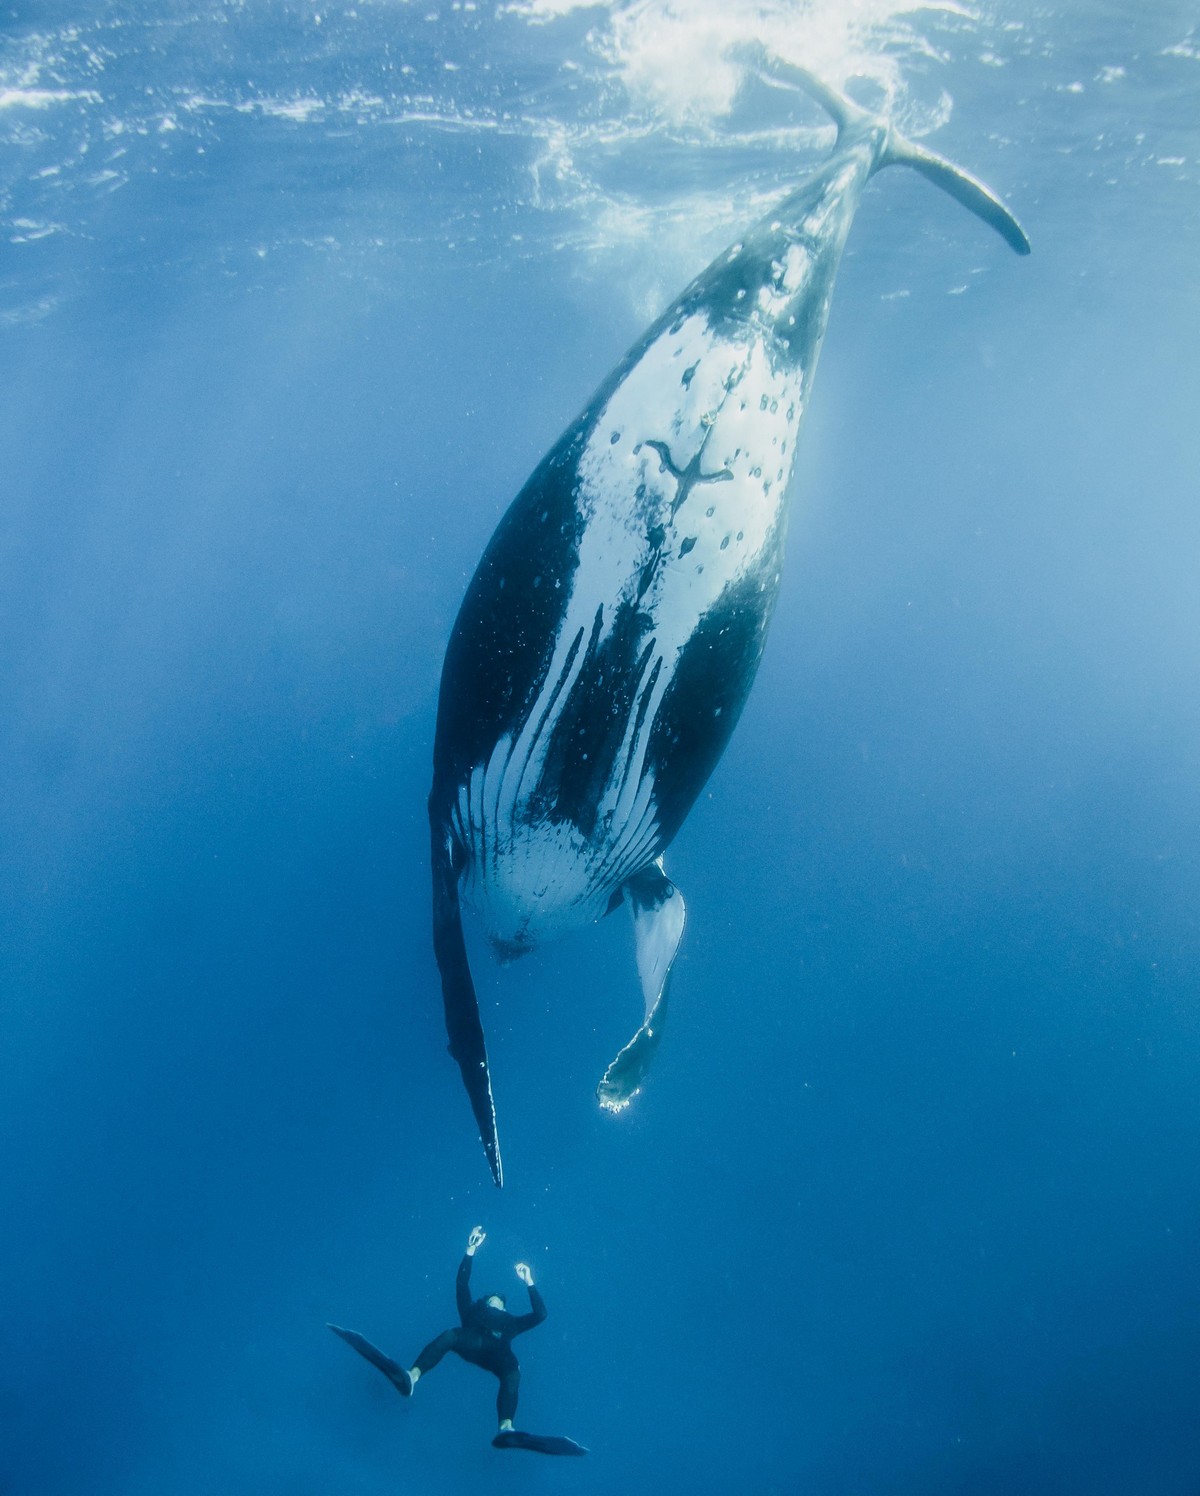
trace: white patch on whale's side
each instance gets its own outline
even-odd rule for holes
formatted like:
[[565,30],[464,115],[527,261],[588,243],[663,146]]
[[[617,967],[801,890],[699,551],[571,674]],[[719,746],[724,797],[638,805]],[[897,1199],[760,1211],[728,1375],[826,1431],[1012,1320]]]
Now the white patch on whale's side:
[[[476,910],[489,937],[501,950],[517,951],[600,917],[618,887],[658,852],[652,768],[645,761],[653,724],[687,643],[728,588],[761,571],[763,590],[776,587],[774,542],[782,525],[802,405],[804,371],[778,352],[773,335],[755,321],[716,328],[698,311],[666,329],[649,345],[598,414],[579,460],[575,502],[582,523],[577,566],[543,686],[517,733],[505,735],[460,789],[452,819],[467,858],[461,897]],[[588,838],[572,823],[547,817],[540,785],[546,754],[598,625],[601,640],[610,633],[619,610],[636,606],[651,619],[648,651],[621,745],[599,803],[595,834]],[[778,295],[791,294],[810,263],[802,249],[780,266]],[[661,557],[646,583],[656,553]]]

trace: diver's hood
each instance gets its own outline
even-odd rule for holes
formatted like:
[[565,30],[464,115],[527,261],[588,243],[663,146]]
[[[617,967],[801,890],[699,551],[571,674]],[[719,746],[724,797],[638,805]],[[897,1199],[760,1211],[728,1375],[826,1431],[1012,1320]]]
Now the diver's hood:
[[[469,1318],[470,1322],[480,1328],[491,1331],[503,1328],[511,1318],[506,1309],[490,1304],[486,1298],[472,1301]],[[499,1298],[499,1295],[488,1296]]]

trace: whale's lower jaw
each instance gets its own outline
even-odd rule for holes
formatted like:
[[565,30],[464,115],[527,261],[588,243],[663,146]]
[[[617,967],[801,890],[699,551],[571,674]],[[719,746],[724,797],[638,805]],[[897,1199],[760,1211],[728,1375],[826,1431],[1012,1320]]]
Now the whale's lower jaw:
[[657,833],[652,818],[641,836],[619,848],[607,841],[588,840],[572,822],[546,819],[509,828],[500,837],[487,827],[476,842],[482,854],[469,858],[460,885],[461,900],[475,915],[499,959],[509,961],[537,946],[597,921],[610,909],[614,893],[632,873],[649,863],[658,852]]

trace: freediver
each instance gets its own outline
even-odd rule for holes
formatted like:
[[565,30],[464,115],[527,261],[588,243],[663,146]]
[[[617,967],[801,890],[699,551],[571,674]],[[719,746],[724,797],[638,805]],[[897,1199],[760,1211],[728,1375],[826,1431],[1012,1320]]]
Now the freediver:
[[546,1308],[527,1264],[516,1263],[515,1271],[528,1290],[532,1308],[522,1316],[507,1312],[504,1298],[496,1293],[473,1301],[470,1294],[470,1277],[474,1255],[487,1238],[483,1228],[473,1227],[456,1276],[456,1301],[461,1325],[444,1331],[422,1349],[412,1366],[405,1369],[356,1332],[330,1323],[328,1327],[387,1377],[403,1397],[410,1397],[421,1377],[431,1371],[449,1351],[497,1377],[499,1384],[497,1396],[498,1431],[492,1442],[497,1448],[522,1448],[548,1454],[583,1455],[586,1448],[565,1437],[532,1434],[513,1428],[521,1372],[510,1342],[517,1336],[539,1325],[546,1317]]

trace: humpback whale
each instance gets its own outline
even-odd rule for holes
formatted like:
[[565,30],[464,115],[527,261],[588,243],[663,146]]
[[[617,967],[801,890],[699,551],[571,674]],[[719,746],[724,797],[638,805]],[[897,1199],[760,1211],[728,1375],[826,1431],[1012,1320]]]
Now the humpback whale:
[[494,1180],[504,1181],[485,1039],[464,941],[461,905],[471,907],[496,952],[504,959],[627,904],[631,914],[645,1018],[598,1084],[601,1105],[619,1111],[638,1090],[662,1032],[669,972],[684,930],[684,900],[664,871],[663,856],[729,740],[757,672],[779,587],[791,474],[841,255],[863,190],[875,171],[900,163],[919,171],[996,229],[1019,254],[1030,248],[1016,219],[984,185],[798,68],[766,80],[804,89],[829,111],[839,130],[831,157],[693,280],[641,337],[545,456],[500,521],[470,582],[447,647],[440,689],[430,798],[434,949],[441,976],[449,1051],[459,1065]]

